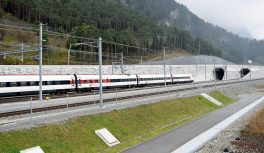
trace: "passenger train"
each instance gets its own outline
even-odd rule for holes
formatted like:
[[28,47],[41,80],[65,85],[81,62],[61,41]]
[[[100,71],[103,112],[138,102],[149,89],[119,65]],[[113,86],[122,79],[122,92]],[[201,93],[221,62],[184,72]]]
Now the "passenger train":
[[[64,93],[72,91],[80,92],[81,91],[88,91],[100,88],[99,87],[99,75],[79,75],[73,74],[75,75],[43,75],[42,80],[43,88],[43,93],[49,94],[56,93]],[[15,96],[23,95],[36,94],[39,92],[39,75],[0,75],[0,97]],[[164,84],[164,75],[140,75],[134,74],[136,75],[103,75],[102,78],[103,88],[108,88],[127,87],[125,88],[134,87],[138,87],[150,85]],[[166,84],[186,83],[190,83],[194,81],[192,75],[188,74],[179,74],[175,75],[166,75]]]

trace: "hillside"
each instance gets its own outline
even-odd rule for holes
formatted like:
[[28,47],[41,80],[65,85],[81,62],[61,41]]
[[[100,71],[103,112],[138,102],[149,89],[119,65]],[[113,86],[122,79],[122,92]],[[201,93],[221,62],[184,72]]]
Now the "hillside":
[[185,6],[178,3],[173,0],[150,0],[152,1],[144,0],[121,0],[125,5],[147,16],[156,21],[161,25],[165,25],[169,27],[173,27],[175,26],[181,29],[188,30],[195,38],[199,37],[211,43],[215,47],[221,49],[223,52],[223,57],[234,62],[242,63],[247,61],[247,59],[252,59],[254,62],[264,64],[264,50],[263,52],[264,45],[264,41],[259,41],[241,38],[238,36],[228,32],[226,30],[208,23],[198,17],[187,9]]
[[[209,42],[205,41],[198,37],[194,38],[190,33],[184,30],[180,30],[175,27],[168,27],[160,24],[153,19],[132,9],[125,5],[125,1],[115,0],[61,0],[57,1],[49,0],[1,0],[1,6],[4,13],[0,13],[0,17],[3,18],[3,14],[8,13],[15,17],[28,23],[35,24],[39,22],[46,23],[49,25],[49,30],[64,33],[69,33],[73,35],[91,38],[97,38],[100,36],[105,40],[109,40],[114,42],[136,46],[139,46],[147,49],[136,49],[132,47],[126,48],[125,56],[148,56],[149,54],[146,50],[152,52],[156,50],[160,50],[165,46],[174,51],[180,50],[184,50],[192,54],[197,54],[200,43],[201,53],[202,54],[222,56],[221,50],[213,47]],[[82,42],[82,39],[68,38],[65,48],[68,48],[70,43]],[[113,47],[108,44],[103,44],[104,50],[106,54],[110,54],[114,51],[110,49]],[[117,47],[117,52],[122,52],[125,47]],[[48,39],[47,45],[51,44],[52,39]],[[85,49],[76,47],[73,49]],[[3,35],[0,39],[3,42]],[[0,23],[4,23],[2,19]]]
[[[207,64],[210,65],[216,64],[216,65],[220,64],[222,65],[229,64],[227,65],[232,65],[235,63],[230,62],[218,57],[212,56],[199,55],[197,56],[190,56],[174,57],[170,57],[166,60],[166,64],[169,65],[203,65]],[[158,60],[156,61],[152,61],[143,63],[143,64],[148,65],[161,65],[165,62],[162,60]]]

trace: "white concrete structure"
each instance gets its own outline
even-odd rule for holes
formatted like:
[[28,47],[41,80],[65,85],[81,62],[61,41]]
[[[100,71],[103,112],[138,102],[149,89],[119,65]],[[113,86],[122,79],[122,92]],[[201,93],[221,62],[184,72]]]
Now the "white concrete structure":
[[38,146],[36,147],[35,147],[28,149],[20,151],[20,153],[44,153],[44,151]]
[[202,96],[211,102],[219,106],[222,106],[223,104],[214,98],[209,95],[205,93],[202,93],[201,96]]
[[114,146],[120,143],[106,128],[104,128],[102,129],[96,130],[95,132],[97,136],[101,139],[110,147]]
[[[214,80],[214,65],[166,65],[166,73],[168,74],[173,73],[171,74],[187,73],[192,74],[196,82],[199,81],[207,81]],[[77,65],[67,66],[68,65],[62,66],[57,66],[43,66],[43,74],[98,74],[98,65],[80,65],[82,66]],[[127,74],[163,74],[163,65],[124,65],[124,72]],[[37,65],[0,65],[0,75],[7,74],[37,74],[39,73]],[[228,73],[225,73],[224,80],[227,78],[227,80],[236,79],[240,79],[240,72],[241,68],[248,68],[248,66],[236,65],[226,65],[219,65],[215,65],[216,68],[221,67],[225,70],[226,68]],[[252,79],[259,78],[264,76],[264,66],[252,66]],[[102,70],[104,74],[112,74],[112,65],[104,65]],[[121,74],[121,70],[115,70],[113,74]]]

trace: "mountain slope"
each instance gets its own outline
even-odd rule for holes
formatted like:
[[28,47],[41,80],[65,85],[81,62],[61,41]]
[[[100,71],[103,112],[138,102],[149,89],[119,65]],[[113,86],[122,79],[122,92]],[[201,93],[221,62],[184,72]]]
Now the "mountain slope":
[[166,25],[170,27],[175,26],[188,31],[195,37],[199,37],[212,43],[214,47],[221,49],[223,53],[224,58],[228,59],[234,62],[244,62],[248,59],[253,59],[255,62],[264,64],[264,53],[263,49],[264,45],[263,41],[259,41],[242,38],[238,36],[228,32],[221,28],[208,23],[198,17],[188,10],[185,6],[178,3],[173,0],[122,0],[126,5],[139,12],[157,21],[162,25]]
[[[1,5],[4,11],[10,13],[14,16],[22,20],[32,23],[36,23],[40,21],[49,25],[49,30],[64,32],[70,33],[79,36],[91,38],[98,38],[100,35],[105,40],[109,40],[120,43],[139,46],[146,48],[158,49],[161,50],[164,46],[168,47],[172,50],[185,50],[191,53],[196,53],[200,44],[203,54],[222,56],[221,50],[215,48],[209,43],[199,38],[192,37],[187,31],[181,30],[175,27],[169,27],[160,25],[153,19],[137,12],[134,10],[128,7],[126,1],[120,0],[39,0],[2,0]],[[132,48],[124,48],[128,50],[126,55],[131,55],[148,56],[145,50],[138,49]],[[82,39],[69,39],[68,43],[82,42]],[[114,48],[111,46],[104,45],[104,51],[111,52],[110,48]],[[117,47],[118,52],[123,51],[123,47]]]

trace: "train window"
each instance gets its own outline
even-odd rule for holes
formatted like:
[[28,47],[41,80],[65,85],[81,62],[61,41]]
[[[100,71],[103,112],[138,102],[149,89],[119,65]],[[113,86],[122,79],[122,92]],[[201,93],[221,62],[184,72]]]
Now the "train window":
[[62,85],[69,84],[69,81],[58,81],[58,85]]
[[109,80],[113,83],[116,82],[120,82],[120,80],[118,79],[113,79]]
[[16,87],[17,86],[16,82],[10,82],[10,87]]
[[9,82],[9,87],[16,87],[16,82]]
[[21,86],[21,83],[19,82],[15,83],[17,84],[17,87]]
[[0,87],[6,87],[6,83],[4,82],[0,82]]
[[10,87],[10,82],[7,82],[6,85],[6,87]]
[[[36,86],[39,86],[39,81],[37,81],[33,84]],[[43,82],[42,83],[43,85]]]
[[26,85],[29,86],[30,86],[30,82],[26,82]]
[[47,81],[45,81],[44,80],[43,85],[47,85]]
[[27,86],[26,82],[20,82],[20,86]]

